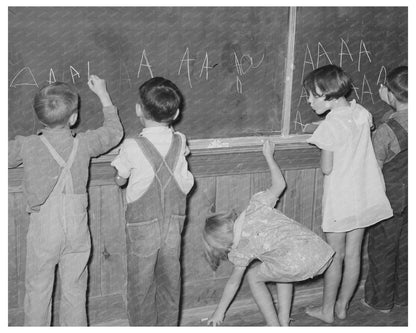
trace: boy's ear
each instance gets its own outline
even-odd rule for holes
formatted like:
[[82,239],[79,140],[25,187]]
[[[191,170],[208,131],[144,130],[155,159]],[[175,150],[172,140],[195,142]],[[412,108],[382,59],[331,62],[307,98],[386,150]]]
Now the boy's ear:
[[143,117],[143,113],[141,105],[138,103],[136,103],[136,114],[138,118]]
[[178,108],[173,118],[172,119],[172,120],[176,120],[179,115],[180,111]]
[[72,127],[76,122],[78,118],[78,113],[76,112],[74,113],[70,116],[70,117],[68,121],[69,127]]

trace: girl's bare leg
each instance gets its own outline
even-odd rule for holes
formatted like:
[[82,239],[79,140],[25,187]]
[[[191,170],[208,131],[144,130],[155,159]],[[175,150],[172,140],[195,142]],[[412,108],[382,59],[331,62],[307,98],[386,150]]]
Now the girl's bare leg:
[[334,320],[334,309],[338,291],[342,276],[342,269],[345,253],[346,233],[326,233],[327,242],[335,251],[335,255],[331,264],[324,274],[324,281],[323,302],[322,306],[314,307],[309,307],[306,309],[306,313],[311,316],[321,320],[327,323],[332,323]]
[[293,287],[293,283],[277,283],[277,288],[278,310],[278,319],[281,326],[289,326],[290,316],[290,312],[292,303]]
[[346,319],[346,313],[350,301],[356,288],[358,282],[360,271],[362,241],[363,239],[365,229],[356,229],[346,233],[346,243],[343,278],[338,298],[335,305],[335,314],[340,319]]
[[260,281],[257,277],[257,273],[259,265],[255,266],[247,270],[247,276],[249,284],[251,291],[256,303],[265,319],[268,326],[280,326],[276,312],[273,302],[272,297],[264,281]]

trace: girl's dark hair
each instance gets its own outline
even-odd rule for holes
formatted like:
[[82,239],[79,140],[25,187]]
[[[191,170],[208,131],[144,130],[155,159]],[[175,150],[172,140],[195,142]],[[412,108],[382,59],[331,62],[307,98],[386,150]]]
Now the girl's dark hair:
[[53,127],[66,124],[70,116],[78,110],[79,96],[75,88],[75,87],[63,82],[55,82],[40,89],[34,98],[33,107],[38,118],[41,122],[49,127]]
[[233,211],[230,212],[218,213],[207,218],[204,226],[202,237],[204,248],[204,255],[210,266],[215,272],[222,260],[226,260],[233,242],[233,232],[234,222],[237,216],[237,214]]
[[[311,92],[313,96],[318,97],[325,96],[325,100],[337,99],[341,97],[347,97],[352,90],[353,87],[351,78],[339,67],[335,65],[327,65],[318,68],[309,73],[305,78],[303,82],[303,85],[307,92]],[[318,88],[322,91],[322,95],[318,94],[316,90]]]
[[398,101],[404,103],[408,103],[408,66],[401,66],[396,68],[389,72],[386,78],[386,87],[391,91]]
[[171,123],[178,109],[182,111],[183,103],[183,96],[177,86],[169,80],[161,77],[154,77],[141,85],[139,89],[139,94],[144,110],[145,115],[158,122]]

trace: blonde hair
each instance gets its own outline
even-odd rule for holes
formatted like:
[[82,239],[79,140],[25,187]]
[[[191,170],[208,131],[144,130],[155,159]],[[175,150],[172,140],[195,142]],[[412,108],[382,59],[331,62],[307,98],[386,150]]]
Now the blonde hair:
[[210,266],[215,271],[222,260],[227,260],[227,256],[233,243],[233,230],[234,222],[237,216],[236,211],[232,211],[228,212],[223,212],[207,217],[203,231],[202,237],[204,246],[204,255]]

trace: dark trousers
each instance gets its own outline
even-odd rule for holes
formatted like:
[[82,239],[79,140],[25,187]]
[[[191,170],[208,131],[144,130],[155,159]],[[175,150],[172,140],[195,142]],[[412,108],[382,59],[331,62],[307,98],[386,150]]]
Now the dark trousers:
[[127,309],[130,326],[177,326],[179,317],[179,305],[181,289],[180,262],[180,255],[181,233],[184,217],[173,216],[166,220],[167,230],[161,240],[159,224],[157,218],[149,223],[140,223],[127,225]]
[[384,310],[390,309],[395,305],[408,305],[408,211],[406,207],[402,214],[396,214],[391,218],[381,222],[373,226],[368,229],[369,235],[368,251],[369,261],[369,269],[368,276],[365,283],[365,299],[368,304],[377,309]]

